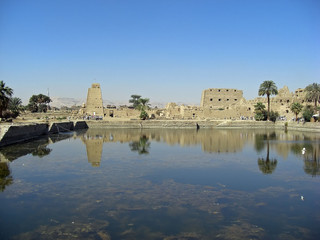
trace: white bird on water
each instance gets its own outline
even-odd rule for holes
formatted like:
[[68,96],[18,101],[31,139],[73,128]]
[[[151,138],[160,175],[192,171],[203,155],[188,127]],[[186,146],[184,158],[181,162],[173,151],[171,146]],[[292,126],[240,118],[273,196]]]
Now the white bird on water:
[[304,196],[301,196],[301,200],[304,201]]
[[302,150],[302,154],[305,154],[306,150],[304,147]]

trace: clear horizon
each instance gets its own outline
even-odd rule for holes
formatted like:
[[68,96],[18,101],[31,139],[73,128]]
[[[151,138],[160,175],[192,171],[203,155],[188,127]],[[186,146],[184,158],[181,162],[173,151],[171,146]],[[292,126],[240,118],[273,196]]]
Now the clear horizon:
[[260,84],[266,80],[273,80],[279,89],[288,86],[291,93],[314,82],[319,83],[320,75],[320,2],[315,0],[284,0],[280,1],[228,0],[197,1],[193,0],[161,1],[126,0],[120,1],[95,1],[69,0],[44,1],[36,0],[25,1],[11,0],[1,0],[0,5],[0,79],[13,89],[15,97],[20,97],[25,104],[33,94],[47,94],[48,88],[52,97],[86,98],[88,88],[95,82],[100,83],[103,99],[111,101],[127,101],[132,94],[138,94],[155,102],[173,102],[200,103],[201,94],[204,89],[213,88],[234,88],[242,90],[247,100],[257,97]]

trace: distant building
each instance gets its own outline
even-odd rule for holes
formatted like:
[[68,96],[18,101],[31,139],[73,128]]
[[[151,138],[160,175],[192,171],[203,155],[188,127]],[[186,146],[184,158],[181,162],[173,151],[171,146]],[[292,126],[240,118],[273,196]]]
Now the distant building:
[[90,116],[99,116],[103,117],[104,115],[103,103],[101,91],[100,86],[101,85],[97,83],[93,83],[95,84],[92,84],[91,88],[88,89],[87,100],[84,108],[82,108],[82,112],[80,113]]
[[[252,100],[246,100],[243,96],[243,91],[238,89],[218,88],[211,88],[203,90],[201,97],[200,106],[194,106],[178,105],[175,103],[168,103],[165,109],[152,109],[148,111],[148,115],[160,119],[231,119],[254,119],[255,113],[255,105],[259,102],[263,103],[267,108],[267,99],[265,96],[256,98]],[[132,108],[132,106],[122,106],[118,107],[109,105],[105,108],[103,106],[100,84],[95,83],[88,90],[87,103],[79,112],[80,114],[90,116],[96,116],[110,118],[120,118],[139,119],[140,111]],[[285,86],[278,90],[278,95],[270,97],[271,110],[276,111],[284,118],[291,119],[295,116],[290,109],[291,104],[294,102],[298,102],[304,105],[306,105],[304,89],[298,89],[293,93],[290,92],[287,86]]]
[[215,88],[211,88],[203,91],[202,94],[200,107],[207,108],[222,108],[226,107],[230,105],[238,104],[242,99],[243,101],[243,92],[244,91],[235,89]]

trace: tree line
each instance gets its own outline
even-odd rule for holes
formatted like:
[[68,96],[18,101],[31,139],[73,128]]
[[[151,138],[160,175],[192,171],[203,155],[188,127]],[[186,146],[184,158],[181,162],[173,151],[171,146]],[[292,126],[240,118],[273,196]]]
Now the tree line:
[[32,95],[30,99],[29,100],[29,104],[25,106],[22,105],[22,101],[21,99],[17,97],[13,97],[13,89],[9,87],[1,80],[0,83],[0,118],[6,118],[4,119],[10,118],[14,118],[18,117],[21,112],[27,110],[31,111],[32,112],[46,112],[49,108],[49,104],[51,100],[48,96],[41,94],[36,95]]

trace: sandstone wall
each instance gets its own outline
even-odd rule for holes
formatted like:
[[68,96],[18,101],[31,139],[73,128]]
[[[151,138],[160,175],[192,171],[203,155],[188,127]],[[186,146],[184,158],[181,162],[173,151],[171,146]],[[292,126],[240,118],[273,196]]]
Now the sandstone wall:
[[202,93],[200,106],[203,107],[216,108],[223,107],[221,108],[226,107],[233,104],[237,104],[239,102],[243,99],[243,92],[242,90],[232,89],[227,89],[223,88],[219,89],[215,88],[211,88],[203,91]]
[[100,116],[104,116],[103,107],[102,95],[101,93],[100,84],[96,83],[91,85],[93,86],[92,87],[88,89],[87,100],[86,104],[85,113],[88,115],[95,116],[93,115]]

